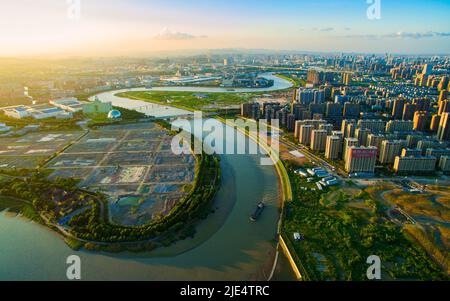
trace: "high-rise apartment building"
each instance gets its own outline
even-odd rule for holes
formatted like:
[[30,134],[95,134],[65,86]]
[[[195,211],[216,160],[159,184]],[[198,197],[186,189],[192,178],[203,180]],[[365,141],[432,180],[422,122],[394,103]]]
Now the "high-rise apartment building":
[[385,132],[386,128],[386,122],[382,120],[368,119],[362,119],[358,121],[358,128],[365,129],[370,129],[372,133],[381,133]]
[[355,131],[355,138],[357,138],[361,146],[367,146],[368,138],[368,136],[371,132],[371,130],[366,128],[360,129],[362,128],[357,128]]
[[438,111],[438,115],[441,115],[445,113],[449,113],[450,111],[450,100],[445,100],[441,102],[440,101]]
[[343,151],[343,159],[345,160],[347,156],[348,149],[353,146],[359,146],[359,142],[358,139],[354,138],[344,138]]
[[360,105],[358,104],[346,102],[344,105],[343,113],[343,117],[346,119],[359,118],[360,112]]
[[348,86],[349,86],[351,82],[352,74],[347,72],[346,72],[342,74],[342,84]]
[[314,130],[314,126],[312,125],[302,125],[300,126],[299,141],[300,143],[306,146],[308,146],[310,145],[312,132]]
[[440,124],[439,125],[437,134],[437,138],[441,141],[450,141],[450,113],[443,113],[441,116]]
[[399,174],[418,174],[431,173],[435,171],[436,162],[436,158],[431,156],[414,156],[404,157],[396,156],[393,167],[394,171]]
[[422,150],[421,149],[413,148],[414,149],[408,148],[403,148],[401,152],[401,157],[419,156],[423,155],[422,154]]
[[[352,120],[344,119],[341,124],[341,131],[343,134],[345,138],[352,137],[354,136],[349,135],[347,131],[348,129],[348,125],[351,124],[356,124],[356,120]],[[353,126],[353,132],[355,127],[356,126]]]
[[335,127],[331,124],[321,124],[320,126],[319,124],[319,129],[324,130],[326,130],[327,131],[327,135],[331,135],[334,128]]
[[311,141],[310,146],[311,144],[311,149],[314,151],[324,152],[325,151],[327,135],[327,131],[325,130],[313,130],[311,136]]
[[354,173],[374,173],[377,155],[377,149],[374,147],[361,147],[351,146],[347,151],[346,155],[345,166],[347,172],[351,174]]
[[400,155],[401,153],[402,148],[406,145],[406,140],[404,144],[403,141],[398,140],[392,141],[388,140],[384,140],[381,145],[381,148],[379,154],[379,159],[380,163],[385,164],[390,164],[394,163],[395,157]]
[[413,130],[418,131],[426,131],[428,130],[430,126],[428,114],[426,111],[416,111],[414,115],[413,126]]
[[392,115],[393,119],[402,119],[405,102],[404,99],[400,98],[398,98],[394,100],[394,102],[392,111]]
[[404,132],[411,132],[413,129],[414,124],[413,121],[396,120],[392,120],[388,122],[386,126],[386,131],[387,133]]
[[428,111],[430,107],[431,102],[430,99],[426,98],[416,98],[418,99],[414,99],[413,103],[416,107],[416,111]]
[[447,100],[448,96],[448,91],[446,90],[441,90],[439,96],[438,100],[438,104],[439,104],[444,101]]
[[317,104],[321,104],[325,102],[325,91],[323,90],[315,90],[314,93],[314,103]]
[[402,119],[405,120],[413,120],[415,112],[416,112],[416,105],[414,104],[405,104],[404,106]]
[[443,173],[447,175],[450,174],[450,156],[442,156],[439,161],[439,168]]
[[446,90],[449,85],[450,81],[449,82],[449,77],[447,76],[443,76],[440,81],[437,88],[438,88],[439,92],[440,91]]
[[434,114],[432,117],[430,125],[430,131],[434,133],[437,133],[439,127],[440,119],[441,118],[438,114]]
[[325,152],[325,156],[327,159],[334,160],[338,159],[340,155],[342,147],[342,138],[338,136],[327,136],[326,147]]
[[384,135],[376,134],[369,134],[368,136],[368,140],[367,142],[368,146],[373,146],[377,148],[379,154],[382,144],[382,142],[386,139]]
[[295,121],[296,123],[295,115],[293,114],[288,114],[287,117],[287,126],[286,126],[289,132],[294,132],[295,130]]
[[251,118],[257,120],[260,118],[260,107],[259,103],[243,103],[245,104],[241,104],[241,116],[248,118]]

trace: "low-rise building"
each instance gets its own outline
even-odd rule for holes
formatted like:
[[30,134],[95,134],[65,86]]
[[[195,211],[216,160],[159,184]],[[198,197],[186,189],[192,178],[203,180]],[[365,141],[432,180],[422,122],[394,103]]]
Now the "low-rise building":
[[8,126],[4,123],[0,123],[0,132],[4,132],[2,133],[10,131],[13,128],[10,126]]
[[32,110],[30,107],[24,106],[16,106],[18,107],[8,108],[3,110],[5,115],[12,118],[19,119],[20,119],[32,116],[31,115]]
[[102,102],[97,98],[92,102],[91,102],[83,104],[83,113],[86,114],[108,114],[112,109],[112,103],[110,102]]
[[4,110],[5,114],[6,115],[13,118],[20,119],[30,117],[38,120],[56,117],[57,118],[72,118],[72,113],[56,107],[39,107],[17,106],[19,107],[9,108]]
[[319,183],[326,187],[331,186],[337,185],[339,183],[337,179],[334,177],[330,176],[330,177],[323,178]]
[[50,101],[49,103],[54,106],[62,109],[66,111],[74,113],[79,112],[83,110],[84,103],[77,100],[79,99],[76,98],[62,98],[64,99],[59,99]]
[[63,109],[54,107],[55,108],[51,108],[37,109],[32,111],[31,116],[35,119],[42,120],[40,119],[54,118],[52,117],[59,118],[64,118],[62,119],[74,117],[73,116],[71,112],[67,112]]

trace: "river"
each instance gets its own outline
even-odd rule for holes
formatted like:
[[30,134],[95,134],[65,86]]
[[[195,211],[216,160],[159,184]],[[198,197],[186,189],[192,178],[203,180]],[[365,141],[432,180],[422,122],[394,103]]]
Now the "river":
[[[104,102],[111,102],[116,106],[135,110],[146,114],[152,116],[160,118],[181,116],[193,114],[190,112],[185,110],[157,104],[151,104],[147,102],[136,100],[132,102],[126,99],[115,96],[115,94],[133,91],[161,91],[210,93],[240,93],[263,92],[268,92],[287,89],[294,85],[290,82],[276,76],[271,73],[266,73],[261,75],[263,78],[274,80],[274,85],[266,88],[236,88],[231,91],[227,88],[193,87],[154,87],[150,89],[144,88],[136,88],[126,89],[104,92],[97,95],[98,99]],[[91,97],[90,100],[92,100],[96,97]]]
[[[212,214],[198,226],[198,232],[203,233],[210,231],[208,239],[181,254],[164,256],[164,248],[156,253],[128,254],[130,253],[114,254],[71,250],[55,232],[19,217],[12,217],[7,212],[0,213],[0,280],[66,280],[66,257],[73,254],[79,255],[82,261],[82,280],[262,280],[267,279],[273,264],[277,224],[279,217],[279,183],[275,168],[271,166],[260,166],[260,155],[221,155],[222,185],[215,199],[216,212]],[[262,199],[268,206],[256,224],[249,221],[249,216]],[[137,101],[121,99],[112,104],[133,109]],[[117,91],[98,94],[101,101],[111,100],[103,95],[114,95]],[[235,136],[243,135],[235,130]],[[281,269],[286,274],[286,266]],[[181,245],[190,242],[182,241]],[[247,143],[255,143],[250,139]]]

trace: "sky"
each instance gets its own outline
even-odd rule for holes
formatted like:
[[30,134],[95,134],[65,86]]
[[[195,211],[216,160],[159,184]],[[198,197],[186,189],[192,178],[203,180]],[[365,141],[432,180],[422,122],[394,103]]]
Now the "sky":
[[[233,48],[336,52],[419,54],[450,54],[450,1],[444,0],[267,0],[75,0],[1,0],[0,19],[0,56],[59,55],[98,55],[102,56],[143,55],[161,51]],[[380,1],[379,19],[369,18],[367,10]]]

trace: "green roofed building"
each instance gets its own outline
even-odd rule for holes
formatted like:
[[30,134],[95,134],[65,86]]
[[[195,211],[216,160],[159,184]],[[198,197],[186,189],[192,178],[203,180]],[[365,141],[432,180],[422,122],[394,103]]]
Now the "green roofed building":
[[94,101],[92,102],[87,103],[83,105],[83,113],[86,114],[107,114],[112,110],[112,106],[111,102],[102,102],[96,97]]

